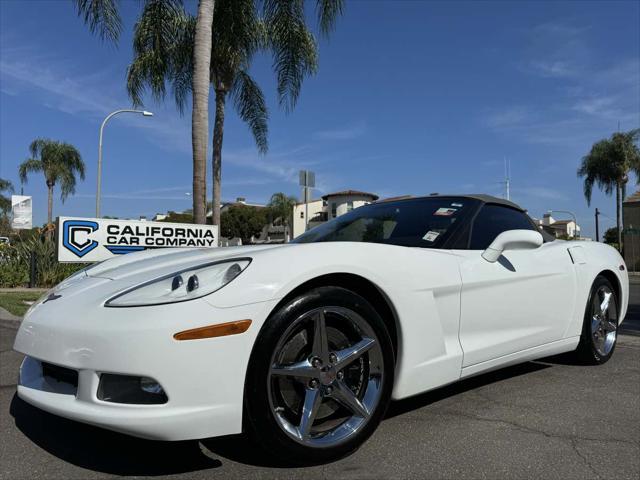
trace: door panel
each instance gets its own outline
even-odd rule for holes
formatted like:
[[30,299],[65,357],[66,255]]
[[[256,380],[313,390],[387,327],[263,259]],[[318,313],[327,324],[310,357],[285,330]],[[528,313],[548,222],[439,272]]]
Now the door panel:
[[458,250],[454,252],[461,256],[461,275],[462,279],[460,341],[464,353],[463,368],[472,365],[561,339],[573,312],[576,286],[572,261],[563,242],[550,242],[536,249],[505,251],[497,263],[489,263],[481,257],[482,250]]

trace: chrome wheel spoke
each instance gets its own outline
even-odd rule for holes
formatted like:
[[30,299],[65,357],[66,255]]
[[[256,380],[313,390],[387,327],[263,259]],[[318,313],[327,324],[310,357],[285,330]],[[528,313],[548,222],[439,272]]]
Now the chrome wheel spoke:
[[363,338],[363,339],[351,346],[335,352],[336,359],[335,368],[340,370],[348,366],[349,364],[357,359],[372,348],[376,343],[374,339],[368,338]]
[[306,391],[301,416],[300,423],[298,430],[299,435],[302,440],[306,439],[309,435],[312,426],[319,409],[322,402],[322,395],[318,388],[307,388]]
[[593,345],[600,355],[608,355],[614,347],[616,341],[617,321],[617,308],[615,296],[609,287],[602,285],[593,296],[591,324],[591,329]]
[[314,378],[317,374],[317,370],[306,360],[288,365],[273,365],[271,368],[271,374],[273,375],[295,377],[307,379]]
[[355,415],[366,418],[370,415],[366,408],[350,389],[341,380],[335,383],[335,387],[332,392],[331,397],[348,409]]
[[312,350],[312,355],[317,357],[326,365],[329,361],[329,349],[324,310],[320,309],[317,314],[314,320],[314,326]]
[[604,293],[602,302],[600,305],[600,314],[603,318],[607,315],[612,294],[612,293],[608,292],[610,293]]

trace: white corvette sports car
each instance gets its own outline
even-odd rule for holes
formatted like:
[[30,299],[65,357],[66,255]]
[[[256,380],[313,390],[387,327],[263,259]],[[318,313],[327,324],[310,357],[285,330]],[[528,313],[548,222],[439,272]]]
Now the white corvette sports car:
[[287,245],[207,249],[162,249],[129,254],[91,267],[67,279],[31,307],[21,325],[13,348],[27,355],[21,367],[18,394],[25,401],[57,415],[141,437],[164,440],[203,438],[245,432],[274,454],[299,461],[334,459],[358,447],[376,429],[390,400],[408,397],[485,371],[570,350],[584,362],[604,363],[613,355],[618,327],[626,314],[629,288],[625,263],[616,250],[602,243],[546,240],[526,213],[512,202],[482,195],[432,196],[374,203],[354,210],[312,230]]

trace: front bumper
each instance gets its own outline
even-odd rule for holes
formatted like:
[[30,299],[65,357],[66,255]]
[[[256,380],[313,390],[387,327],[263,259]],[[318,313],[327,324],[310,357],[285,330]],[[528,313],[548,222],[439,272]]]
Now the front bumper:
[[[48,412],[71,419],[144,438],[162,440],[183,440],[232,434],[241,432],[244,381],[252,346],[263,322],[276,302],[264,302],[229,308],[217,308],[202,300],[152,307],[122,308],[106,308],[92,298],[91,290],[85,290],[86,295],[65,295],[54,302],[39,305],[27,314],[17,334],[14,349],[27,355],[21,367],[18,394],[21,399]],[[101,373],[151,377],[161,384],[168,397],[167,403],[159,405],[122,404],[101,401],[97,394]],[[251,327],[243,334],[207,339],[177,341],[172,336],[179,331],[241,319],[252,319]],[[77,388],[68,383],[55,381],[43,374],[42,361],[78,372]]]

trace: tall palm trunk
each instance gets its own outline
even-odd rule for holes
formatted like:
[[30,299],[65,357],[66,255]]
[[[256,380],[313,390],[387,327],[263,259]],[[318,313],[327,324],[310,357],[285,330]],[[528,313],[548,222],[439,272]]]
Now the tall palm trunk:
[[206,163],[208,139],[208,110],[210,75],[210,62],[212,43],[212,27],[214,7],[214,0],[199,0],[194,43],[194,63],[192,93],[193,100],[192,121],[193,175],[193,205],[194,223],[199,224],[206,223]]
[[222,152],[226,94],[227,92],[223,89],[216,89],[216,96],[215,100],[216,106],[215,119],[213,137],[212,168],[213,177],[212,194],[212,221],[213,225],[220,225],[221,188],[221,174]]
[[621,253],[622,251],[622,246],[621,213],[621,193],[622,187],[619,182],[616,186],[616,222],[617,230],[618,248]]
[[50,181],[47,181],[48,193],[48,215],[47,219],[48,219],[47,223],[50,224],[52,223],[53,207],[53,195],[54,183]]

